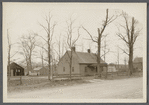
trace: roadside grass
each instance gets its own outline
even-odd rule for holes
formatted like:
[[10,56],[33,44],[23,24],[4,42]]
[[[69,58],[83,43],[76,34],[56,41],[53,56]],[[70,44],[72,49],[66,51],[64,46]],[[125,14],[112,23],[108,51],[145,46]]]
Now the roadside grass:
[[[8,91],[8,93],[15,92],[20,92],[28,90],[32,91],[36,89],[37,90],[38,88],[38,90],[42,89],[51,88],[63,86],[70,86],[79,84],[90,83],[89,79],[90,80],[92,80],[96,78],[93,76],[87,76],[77,79],[73,79],[70,81],[69,79],[57,80],[51,81],[46,78],[42,78],[35,76],[37,77],[32,77],[22,78],[22,84],[20,84],[20,79],[14,79],[10,81],[7,89]],[[122,79],[135,78],[142,77],[143,75],[143,73],[141,72],[135,72],[137,73],[133,73],[133,75],[129,77],[129,76],[126,75],[126,73],[109,73],[106,79],[104,78],[106,77],[102,76],[101,80],[118,80]],[[96,79],[98,79],[97,77]]]
[[39,78],[35,77],[37,78],[30,77],[24,78],[26,79],[22,78],[22,84],[20,84],[20,77],[17,78],[13,80],[10,80],[9,84],[8,85],[9,87],[20,86],[21,85],[22,86],[26,86],[30,85],[39,84],[44,82],[48,82],[50,80],[43,78]]
[[22,84],[20,86],[20,81],[18,80],[11,80],[9,85],[7,89],[8,91],[8,93],[15,92],[20,92],[29,90],[32,91],[36,89],[37,90],[38,88],[38,90],[42,89],[51,88],[63,86],[70,86],[79,84],[88,83],[90,82],[80,79],[72,79],[71,81],[68,79],[64,80],[60,81],[62,80],[57,80],[51,81],[47,79],[36,79],[32,78],[30,79],[26,79],[22,80]]
[[104,80],[114,80],[123,79],[134,78],[143,77],[143,73],[141,72],[135,72],[130,76],[128,76],[126,72],[123,72],[119,73],[110,73],[106,76],[108,77],[106,79],[104,75],[102,78]]

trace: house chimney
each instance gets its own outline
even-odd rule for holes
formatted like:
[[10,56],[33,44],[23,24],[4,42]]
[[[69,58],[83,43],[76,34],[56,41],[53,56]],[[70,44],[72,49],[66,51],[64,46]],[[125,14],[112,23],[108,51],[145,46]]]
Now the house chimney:
[[75,47],[71,47],[71,50],[75,52]]
[[88,49],[88,53],[90,53],[90,49]]

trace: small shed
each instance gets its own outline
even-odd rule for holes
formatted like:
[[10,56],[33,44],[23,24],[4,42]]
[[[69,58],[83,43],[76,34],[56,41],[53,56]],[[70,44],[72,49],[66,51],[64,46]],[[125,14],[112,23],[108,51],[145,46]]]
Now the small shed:
[[44,75],[47,76],[49,72],[48,71],[48,67],[42,67],[40,70],[40,75]]
[[141,57],[137,57],[134,59],[133,66],[136,71],[142,71],[143,69],[143,58]]
[[34,73],[37,73],[37,75],[40,75],[40,69],[41,71],[42,67],[36,67],[38,68],[34,68]]
[[10,65],[10,72],[11,76],[23,76],[24,74],[24,68],[17,64],[18,63],[12,62]]
[[108,65],[108,72],[117,72],[115,64],[111,63]]

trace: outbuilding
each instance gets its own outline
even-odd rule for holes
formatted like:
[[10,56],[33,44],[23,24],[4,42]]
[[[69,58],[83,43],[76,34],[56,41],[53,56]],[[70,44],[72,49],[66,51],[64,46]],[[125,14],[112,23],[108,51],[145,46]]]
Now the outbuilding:
[[24,74],[24,68],[17,64],[18,63],[12,62],[10,65],[10,72],[11,76],[23,76]]

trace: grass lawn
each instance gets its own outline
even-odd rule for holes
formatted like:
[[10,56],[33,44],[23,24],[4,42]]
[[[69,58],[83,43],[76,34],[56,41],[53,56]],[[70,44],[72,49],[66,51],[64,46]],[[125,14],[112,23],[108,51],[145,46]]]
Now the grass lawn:
[[17,92],[15,91],[19,92],[28,90],[32,90],[31,91],[36,89],[40,89],[51,88],[63,86],[67,86],[79,84],[86,83],[90,83],[86,81],[81,79],[72,79],[71,81],[67,79],[65,80],[61,80],[63,81],[57,80],[51,81],[46,78],[40,78],[34,77],[36,78],[30,78],[30,77],[27,79],[22,79],[22,83],[20,86],[20,81],[19,79],[15,80],[11,80],[7,89],[9,93],[12,92]]
[[123,79],[132,78],[142,77],[143,75],[143,73],[141,72],[135,72],[130,76],[128,76],[126,72],[123,72],[119,73],[109,73],[106,79],[105,78],[103,75],[102,79],[109,80]]
[[[81,79],[72,79],[71,81],[67,79],[61,80],[63,81],[59,80],[56,80],[52,81],[48,80],[47,76],[36,76],[32,77],[28,76],[30,77],[22,77],[22,83],[20,86],[20,80],[19,78],[21,77],[15,77],[10,80],[7,90],[9,91],[7,92],[14,92],[18,91],[19,92],[29,90],[31,91],[36,89],[40,90],[39,89],[51,88],[63,86],[78,85],[76,84],[91,83],[88,81],[96,78],[93,76],[88,76],[84,77]],[[143,76],[142,72],[138,72],[136,73],[132,73],[134,74],[130,77],[125,74],[126,73],[118,74],[119,75],[112,73],[114,74],[109,73],[106,79],[105,78],[105,77],[100,78],[103,80],[111,80],[119,79],[134,78],[141,77]]]

